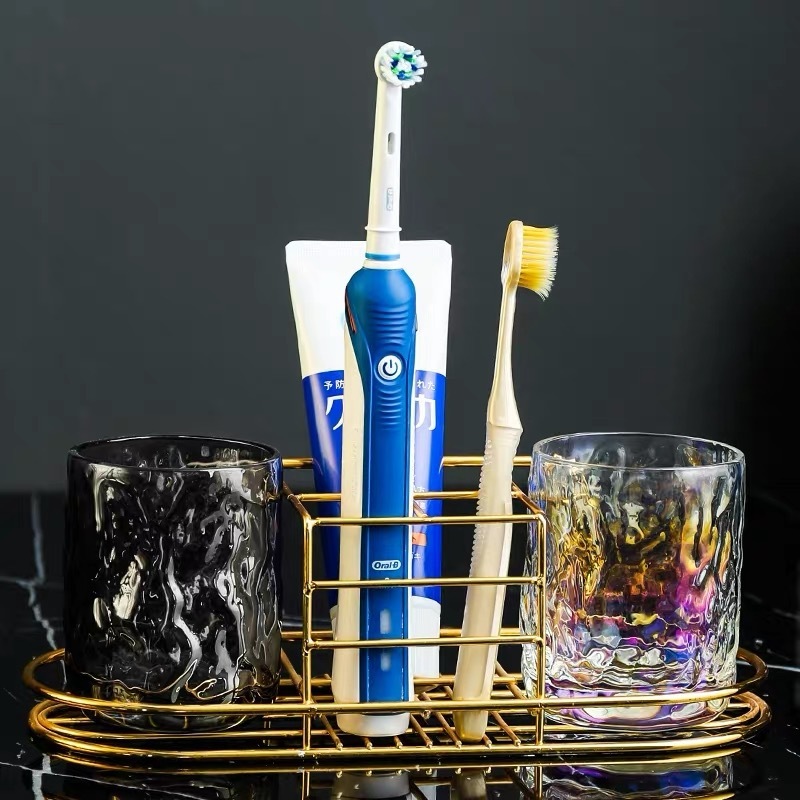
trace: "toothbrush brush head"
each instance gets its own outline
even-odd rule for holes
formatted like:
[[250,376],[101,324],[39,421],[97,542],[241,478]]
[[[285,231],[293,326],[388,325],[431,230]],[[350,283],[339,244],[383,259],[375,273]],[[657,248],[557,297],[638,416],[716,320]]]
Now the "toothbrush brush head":
[[390,85],[406,89],[421,81],[428,63],[420,51],[403,42],[394,41],[386,44],[378,52],[375,59],[375,70],[378,77]]
[[555,277],[558,249],[558,229],[554,227],[542,228],[524,225],[521,221],[512,221],[508,228],[504,251],[502,277],[503,284],[509,288],[516,288],[517,285],[535,292],[543,299],[547,298]]

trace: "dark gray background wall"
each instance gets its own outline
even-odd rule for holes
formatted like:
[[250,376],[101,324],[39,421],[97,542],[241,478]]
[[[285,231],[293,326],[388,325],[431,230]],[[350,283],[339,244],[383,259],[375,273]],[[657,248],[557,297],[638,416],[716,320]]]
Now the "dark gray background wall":
[[4,0],[0,5],[0,418],[3,427],[0,489],[60,487],[67,446],[86,438],[152,432],[203,432],[264,439],[291,455],[308,451],[283,245],[294,238],[357,238],[365,224],[375,82],[370,62],[383,41],[400,37],[422,48],[431,63],[425,81],[405,102],[402,224],[408,238],[446,237],[454,251],[447,445],[450,452],[480,452],[494,347],[504,226],[513,218],[562,228],[559,274],[551,299],[520,298],[514,367],[526,449],[540,436],[580,429],[638,429],[683,432],[730,440],[747,451],[753,486],[790,492],[796,401],[787,384],[797,361],[800,171],[800,4],[790,1],[570,2],[270,2],[237,0],[113,3],[102,0]]

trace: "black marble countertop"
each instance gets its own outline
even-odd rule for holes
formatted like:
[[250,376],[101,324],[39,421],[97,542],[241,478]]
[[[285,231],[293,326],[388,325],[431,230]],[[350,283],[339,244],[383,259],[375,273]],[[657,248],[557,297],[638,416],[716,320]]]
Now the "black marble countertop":
[[[34,699],[21,683],[21,669],[31,657],[61,645],[61,551],[63,535],[63,499],[62,495],[0,495],[0,713],[0,799],[23,798],[137,800],[166,797],[245,799],[302,797],[305,780],[309,797],[327,797],[492,798],[536,796],[524,788],[532,776],[497,765],[474,771],[440,769],[385,776],[326,773],[300,773],[200,776],[149,777],[134,773],[80,770],[53,756],[43,755],[29,736],[26,719]],[[613,774],[563,763],[543,768],[544,798],[734,797],[795,800],[800,786],[800,568],[800,518],[789,508],[768,497],[751,492],[744,542],[742,645],[760,654],[772,667],[761,692],[772,707],[775,719],[768,730],[729,758],[702,759],[670,768],[649,765],[629,766]]]

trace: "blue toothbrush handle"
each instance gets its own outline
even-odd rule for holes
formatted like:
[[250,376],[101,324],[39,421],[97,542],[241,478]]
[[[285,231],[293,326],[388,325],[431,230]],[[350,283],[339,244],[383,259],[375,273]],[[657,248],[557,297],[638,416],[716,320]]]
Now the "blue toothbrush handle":
[[[412,408],[416,322],[416,302],[413,282],[402,269],[361,268],[348,283],[345,299],[348,329],[359,373],[364,400],[362,513],[364,517],[408,516],[411,508],[412,431]],[[409,700],[410,667],[408,647],[361,648],[359,656],[360,697],[362,702]],[[361,533],[361,579],[407,578],[410,574],[410,533],[407,526],[400,525],[362,526]],[[408,587],[362,588],[360,595],[360,639],[408,638],[409,592]]]

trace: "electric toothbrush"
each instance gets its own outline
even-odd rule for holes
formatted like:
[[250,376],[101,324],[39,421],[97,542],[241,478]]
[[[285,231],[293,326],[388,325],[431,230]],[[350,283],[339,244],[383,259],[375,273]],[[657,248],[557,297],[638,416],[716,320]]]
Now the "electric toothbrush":
[[[427,63],[419,51],[402,42],[390,42],[377,53],[374,66],[378,79],[366,251],[363,267],[350,279],[345,292],[345,368],[341,513],[343,517],[409,517],[412,511],[413,409],[416,302],[414,284],[400,265],[399,208],[402,92],[421,81]],[[409,700],[414,687],[409,647],[392,646],[334,650],[332,681],[334,697],[339,702],[400,702]],[[408,525],[342,526],[340,545],[340,580],[405,579],[411,575],[411,535]],[[336,640],[409,639],[409,587],[403,587],[340,589]],[[389,736],[402,734],[410,724],[408,712],[336,715],[341,730],[363,736]]]

